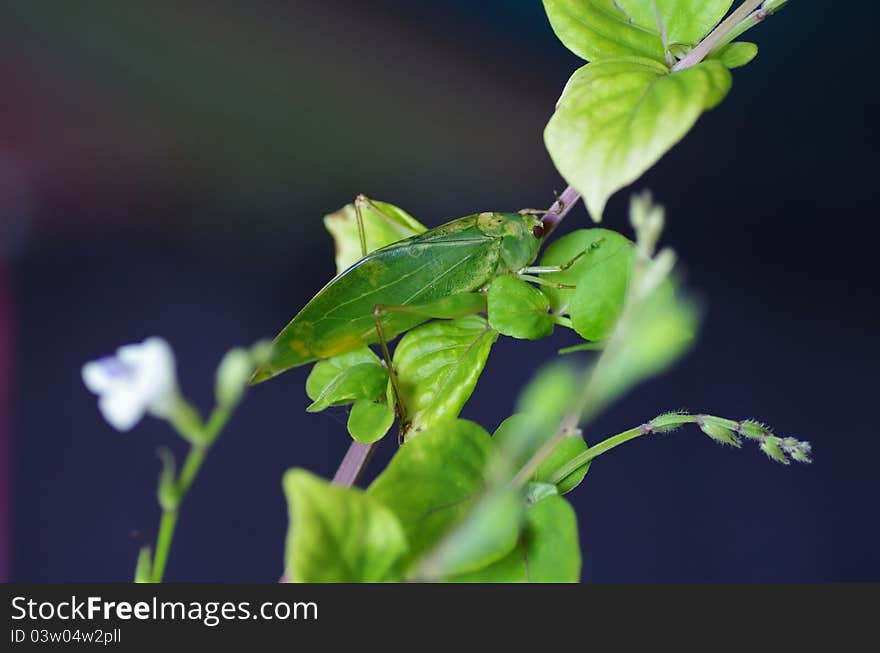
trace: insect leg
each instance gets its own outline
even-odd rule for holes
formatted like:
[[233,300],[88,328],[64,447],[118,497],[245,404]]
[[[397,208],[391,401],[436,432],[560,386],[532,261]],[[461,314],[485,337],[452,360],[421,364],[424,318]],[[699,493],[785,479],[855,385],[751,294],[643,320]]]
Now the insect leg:
[[577,286],[554,282],[535,276],[523,274],[518,274],[518,278],[522,280],[534,283],[538,285],[542,285],[558,289],[573,289]]
[[400,399],[400,395],[397,377],[393,365],[384,330],[381,321],[382,316],[388,312],[387,307],[380,305],[375,305],[373,312],[373,318],[380,346],[391,383],[395,401],[395,408],[400,424],[398,435],[398,443],[401,443],[403,428],[405,421],[405,417],[402,403]]
[[560,272],[569,268],[578,260],[589,252],[589,250],[583,250],[567,262],[557,266],[530,266],[519,270],[518,274],[536,274]]
[[365,229],[361,209],[362,204],[366,201],[369,201],[362,195],[358,195],[354,202],[356,218],[361,248],[361,254],[363,258],[368,254],[367,250]]
[[370,198],[362,194],[357,196],[354,206],[363,208],[367,207],[384,220],[390,227],[397,229],[400,227],[399,220],[394,217]]

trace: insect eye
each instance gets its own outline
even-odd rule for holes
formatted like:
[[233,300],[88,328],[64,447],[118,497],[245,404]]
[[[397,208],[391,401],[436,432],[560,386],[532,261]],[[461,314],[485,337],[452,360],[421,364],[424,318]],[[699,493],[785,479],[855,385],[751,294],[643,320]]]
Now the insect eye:
[[535,238],[537,239],[541,239],[544,235],[545,231],[543,226],[538,225],[538,226],[533,227],[532,232]]

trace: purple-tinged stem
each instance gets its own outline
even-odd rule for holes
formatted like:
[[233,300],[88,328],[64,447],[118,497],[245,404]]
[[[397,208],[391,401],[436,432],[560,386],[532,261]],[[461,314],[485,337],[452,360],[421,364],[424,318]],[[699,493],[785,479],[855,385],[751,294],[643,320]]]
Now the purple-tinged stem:
[[569,185],[551,206],[542,219],[545,232],[544,237],[548,236],[558,225],[575,205],[580,198],[579,192]]
[[354,485],[356,483],[363,472],[378,443],[364,444],[357,442],[352,442],[338,468],[333,480],[333,484],[346,487]]
[[742,21],[748,17],[750,13],[758,8],[764,0],[746,0],[735,10],[681,60],[672,67],[672,71],[680,71],[696,65],[704,60],[713,49],[717,45]]

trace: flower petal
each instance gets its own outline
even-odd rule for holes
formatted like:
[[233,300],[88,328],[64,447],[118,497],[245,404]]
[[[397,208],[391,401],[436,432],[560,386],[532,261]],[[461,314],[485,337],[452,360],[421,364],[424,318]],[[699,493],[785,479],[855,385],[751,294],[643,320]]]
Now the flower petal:
[[173,405],[177,392],[176,365],[172,349],[164,339],[157,337],[151,337],[139,345],[131,345],[120,348],[118,354],[120,360],[136,369],[134,380],[135,390],[153,415],[163,417],[167,416]]
[[123,432],[128,431],[135,426],[145,413],[146,406],[140,397],[130,391],[118,390],[101,395],[99,402],[99,407],[103,416],[109,424],[119,431]]
[[81,371],[83,382],[90,391],[96,394],[102,394],[110,389],[116,383],[116,379],[106,364],[107,358],[86,363],[83,367]]

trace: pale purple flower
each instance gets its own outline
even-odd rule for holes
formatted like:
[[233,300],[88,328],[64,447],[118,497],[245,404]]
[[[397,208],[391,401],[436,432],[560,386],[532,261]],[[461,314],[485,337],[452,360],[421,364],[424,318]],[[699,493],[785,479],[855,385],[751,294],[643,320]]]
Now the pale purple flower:
[[82,378],[87,388],[99,396],[98,405],[102,414],[109,424],[120,431],[127,431],[134,427],[146,413],[163,418],[169,416],[178,398],[175,358],[169,345],[163,338],[151,337],[142,343],[124,346],[118,349],[115,356],[108,356],[85,364],[82,369]]

